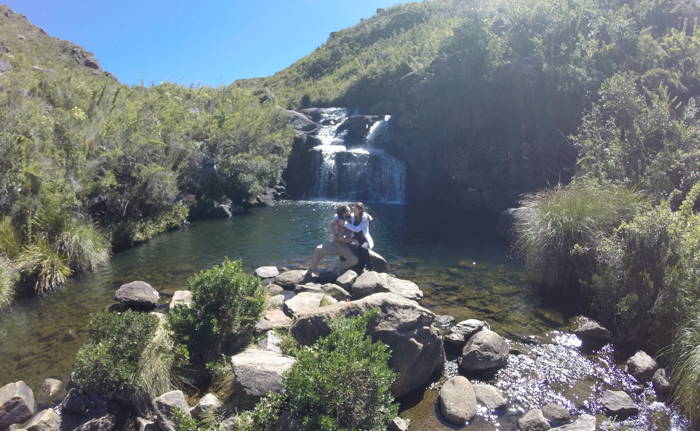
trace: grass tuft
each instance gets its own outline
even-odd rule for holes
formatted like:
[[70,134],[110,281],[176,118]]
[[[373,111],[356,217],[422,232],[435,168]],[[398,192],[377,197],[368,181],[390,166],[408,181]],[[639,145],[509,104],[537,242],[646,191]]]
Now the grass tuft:
[[700,422],[700,313],[696,312],[694,316],[690,318],[687,324],[678,331],[676,338],[672,347],[673,369],[671,380],[673,389],[672,396],[674,402],[681,406],[690,419],[696,424]]

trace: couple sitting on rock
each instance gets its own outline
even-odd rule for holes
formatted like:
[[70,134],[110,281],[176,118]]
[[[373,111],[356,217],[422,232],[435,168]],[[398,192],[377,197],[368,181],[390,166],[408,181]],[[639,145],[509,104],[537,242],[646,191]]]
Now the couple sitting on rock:
[[373,241],[368,229],[373,218],[365,210],[364,204],[356,201],[351,210],[348,205],[341,205],[337,207],[335,216],[330,225],[332,239],[317,246],[308,271],[313,274],[318,272],[318,264],[324,256],[338,256],[342,259],[333,267],[333,272],[339,276],[349,269],[356,267],[360,273],[366,268],[371,271],[371,262],[369,250],[373,248]]

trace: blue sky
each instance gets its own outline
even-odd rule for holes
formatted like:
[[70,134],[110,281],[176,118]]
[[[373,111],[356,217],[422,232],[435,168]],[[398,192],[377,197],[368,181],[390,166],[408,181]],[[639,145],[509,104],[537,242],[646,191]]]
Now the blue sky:
[[237,79],[271,75],[309,53],[324,42],[330,33],[356,24],[360,19],[372,16],[377,8],[399,4],[401,0],[208,0],[197,2],[177,0],[0,0],[17,12],[26,15],[31,22],[45,30],[49,35],[77,43],[95,54],[103,68],[111,72],[123,83],[134,84],[170,81],[186,85],[223,85]]

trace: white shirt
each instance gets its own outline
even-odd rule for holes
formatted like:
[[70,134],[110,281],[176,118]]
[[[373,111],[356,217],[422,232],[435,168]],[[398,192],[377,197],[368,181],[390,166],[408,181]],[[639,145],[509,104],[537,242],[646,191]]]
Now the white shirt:
[[351,217],[351,222],[345,222],[344,227],[349,230],[353,232],[362,232],[367,242],[369,250],[373,248],[374,244],[373,240],[369,232],[369,225],[372,220],[372,218],[367,212],[363,213],[361,222],[357,225],[354,224],[355,218],[354,214]]

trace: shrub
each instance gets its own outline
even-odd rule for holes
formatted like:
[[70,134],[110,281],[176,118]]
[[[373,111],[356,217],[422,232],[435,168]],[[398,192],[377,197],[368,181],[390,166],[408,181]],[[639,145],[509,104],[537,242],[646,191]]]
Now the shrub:
[[681,406],[686,413],[696,424],[700,422],[700,313],[696,310],[684,326],[677,333],[671,350],[673,359],[673,372],[671,378],[673,391],[672,395],[674,402]]
[[17,261],[18,267],[25,276],[34,282],[34,289],[36,293],[41,294],[55,289],[61,286],[65,283],[72,272],[67,258],[63,255],[50,243],[44,239],[39,240],[24,247]]
[[14,296],[15,286],[17,279],[17,272],[10,260],[0,255],[0,311],[11,303]]
[[164,325],[159,324],[159,318],[151,314],[128,311],[121,313],[113,313],[102,311],[92,315],[88,328],[88,339],[77,354],[72,380],[77,386],[87,391],[100,393],[114,399],[130,402],[140,410],[149,405],[151,399],[167,391],[171,386],[171,370],[176,363],[172,337]]
[[84,221],[72,220],[71,222],[60,235],[58,241],[58,249],[67,256],[70,266],[78,272],[87,271],[92,271],[97,266],[108,261],[110,254],[110,246],[109,242],[100,231],[95,228],[92,223]]
[[241,262],[226,259],[223,263],[194,275],[188,280],[188,288],[193,293],[193,302],[191,307],[177,307],[169,313],[168,319],[179,340],[187,346],[192,362],[201,364],[217,359],[221,353],[225,353],[238,346],[248,337],[264,309],[266,296],[257,277],[247,274],[243,271]]
[[389,348],[380,342],[373,342],[366,334],[367,324],[373,313],[369,313],[363,316],[337,319],[331,322],[331,333],[309,348],[299,348],[296,352],[297,361],[284,379],[285,394],[287,398],[287,404],[294,416],[301,419],[305,430],[339,430],[343,429],[386,430],[388,424],[398,413],[389,389],[397,376],[388,365],[390,354]]
[[552,189],[526,195],[515,214],[516,249],[524,256],[528,268],[540,278],[545,287],[567,291],[578,287],[580,279],[587,279],[593,271],[594,259],[594,250],[599,240],[614,229],[622,222],[631,218],[642,208],[646,207],[647,201],[644,195],[629,188],[612,184],[604,185],[580,179],[565,186],[559,185]]

